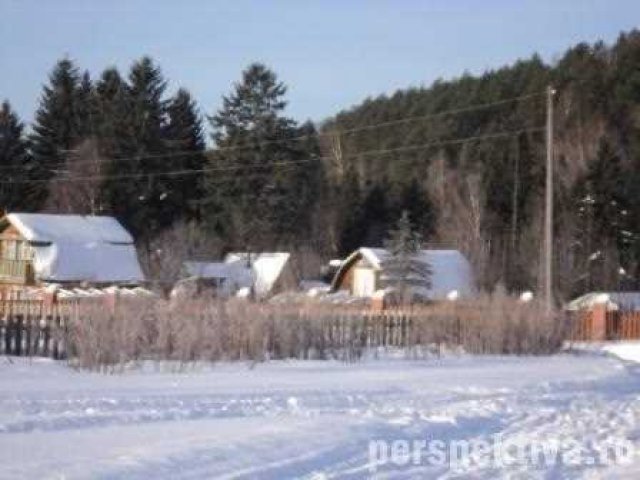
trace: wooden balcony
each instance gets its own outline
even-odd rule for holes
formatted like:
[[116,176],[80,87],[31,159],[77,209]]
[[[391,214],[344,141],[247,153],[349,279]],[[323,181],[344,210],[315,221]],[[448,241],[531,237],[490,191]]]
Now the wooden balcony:
[[1,259],[0,257],[0,283],[7,283],[25,285],[33,285],[35,281],[33,262],[26,260],[19,260]]

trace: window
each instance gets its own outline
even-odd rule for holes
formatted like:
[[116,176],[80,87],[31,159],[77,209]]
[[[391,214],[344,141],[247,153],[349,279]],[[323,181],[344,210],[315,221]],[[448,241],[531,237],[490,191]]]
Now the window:
[[8,239],[2,241],[2,258],[6,260],[16,260],[27,261],[32,259],[32,251],[31,247],[28,242],[19,240]]

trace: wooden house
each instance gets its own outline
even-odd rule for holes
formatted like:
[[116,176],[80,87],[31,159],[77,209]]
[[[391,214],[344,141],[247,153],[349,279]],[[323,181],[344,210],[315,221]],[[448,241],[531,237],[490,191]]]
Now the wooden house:
[[120,223],[113,217],[30,213],[9,213],[0,219],[0,285],[2,289],[50,284],[69,286],[79,286],[138,285],[145,280],[138,261],[133,239]]

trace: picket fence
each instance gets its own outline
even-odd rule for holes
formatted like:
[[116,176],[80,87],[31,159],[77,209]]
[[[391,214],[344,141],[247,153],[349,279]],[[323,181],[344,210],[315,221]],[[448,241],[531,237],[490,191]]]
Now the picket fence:
[[66,358],[69,354],[69,324],[78,307],[78,302],[62,301],[53,303],[37,300],[10,300],[2,299],[0,303],[0,354],[22,356],[44,356],[59,359]]

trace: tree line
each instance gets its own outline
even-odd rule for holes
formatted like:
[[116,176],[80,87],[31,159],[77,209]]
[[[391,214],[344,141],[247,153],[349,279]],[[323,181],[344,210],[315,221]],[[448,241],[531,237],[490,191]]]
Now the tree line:
[[555,177],[554,272],[557,297],[561,300],[589,291],[639,289],[640,269],[640,30],[621,34],[614,45],[580,43],[550,65],[537,56],[476,76],[468,74],[451,81],[437,81],[428,87],[409,88],[368,100],[327,120],[321,130],[329,135],[321,139],[322,150],[330,158],[326,167],[331,186],[342,207],[335,212],[340,220],[334,223],[337,250],[345,252],[358,245],[380,245],[401,209],[407,209],[411,219],[432,246],[458,247],[471,258],[482,287],[493,289],[498,283],[512,291],[537,290],[541,287],[544,207],[546,87],[552,85],[556,89],[554,143]]
[[[94,78],[66,57],[55,65],[43,90],[30,134],[6,100],[0,110],[0,205],[7,211],[41,211],[115,215],[132,231],[150,255],[160,251],[158,239],[176,236],[176,228],[189,233],[177,242],[198,244],[190,254],[233,249],[303,250],[321,259],[344,255],[360,246],[380,246],[403,212],[430,246],[460,248],[473,262],[481,285],[490,289],[500,282],[509,290],[537,289],[540,280],[543,214],[545,87],[555,86],[556,211],[554,264],[558,297],[564,298],[594,289],[637,289],[640,270],[640,151],[640,31],[622,34],[614,45],[579,43],[551,65],[535,56],[496,70],[371,98],[320,123],[298,122],[286,115],[286,86],[271,69],[258,62],[247,67],[218,107],[203,116],[188,90],[181,88],[170,96],[161,68],[147,56],[133,63],[126,76],[110,67]],[[206,148],[206,132],[210,132],[212,148]]]

